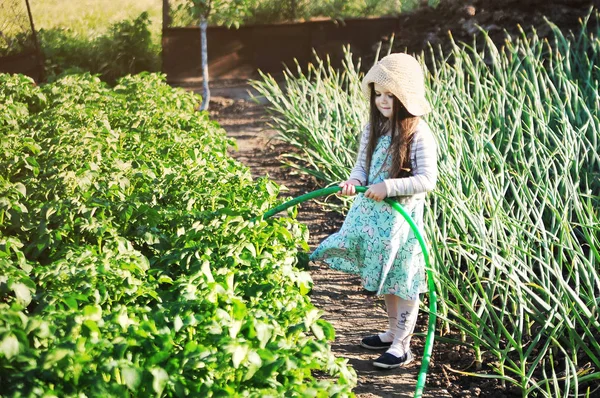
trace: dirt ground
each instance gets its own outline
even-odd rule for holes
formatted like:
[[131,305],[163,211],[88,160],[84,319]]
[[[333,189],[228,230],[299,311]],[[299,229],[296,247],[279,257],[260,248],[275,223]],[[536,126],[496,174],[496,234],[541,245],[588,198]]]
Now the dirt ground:
[[[389,371],[377,371],[371,363],[379,354],[361,348],[358,344],[362,336],[385,330],[387,323],[382,298],[364,294],[358,279],[330,269],[320,264],[312,264],[310,270],[315,285],[310,299],[324,313],[323,318],[332,323],[336,331],[336,338],[331,348],[338,357],[346,358],[358,373],[358,385],[354,391],[359,398],[387,397],[412,397],[420,365],[428,317],[421,312],[412,346],[417,360],[407,367]],[[455,39],[459,40],[475,31],[477,26],[486,27],[496,42],[502,39],[504,29],[510,32],[518,31],[517,23],[523,27],[538,26],[538,33],[550,32],[542,17],[547,16],[559,26],[572,29],[595,1],[577,0],[496,0],[467,0],[461,4],[439,9],[436,15],[430,10],[411,16],[420,20],[411,24],[423,27],[397,38],[396,45],[416,52],[426,42],[443,45],[448,40],[447,31],[452,31]],[[322,187],[313,179],[282,166],[282,154],[293,150],[274,138],[277,133],[268,127],[269,118],[265,105],[252,101],[248,84],[243,79],[211,82],[210,114],[225,130],[227,135],[236,139],[238,148],[230,150],[232,156],[249,167],[254,177],[267,176],[288,189],[281,195],[295,197]],[[430,366],[424,397],[473,397],[500,398],[521,396],[521,392],[500,386],[497,381],[471,377],[456,371],[472,371],[473,359],[466,349],[436,341]],[[310,245],[313,250],[321,240],[338,230],[344,218],[312,201],[300,205],[298,220],[308,226],[310,233]]]

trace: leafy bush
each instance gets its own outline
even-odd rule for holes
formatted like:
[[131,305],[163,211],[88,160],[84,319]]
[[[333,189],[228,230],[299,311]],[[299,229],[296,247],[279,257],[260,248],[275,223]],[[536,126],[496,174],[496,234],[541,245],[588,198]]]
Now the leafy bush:
[[[194,112],[198,96],[168,87],[163,76],[147,74],[120,79],[114,89],[88,74],[64,76],[51,84],[36,88],[28,77],[0,75],[0,149],[4,155],[0,160],[0,379],[4,396],[152,396],[350,396],[356,381],[354,372],[331,354],[329,343],[335,333],[306,297],[311,287],[310,275],[295,268],[297,252],[307,251],[306,228],[286,217],[265,221],[252,219],[277,203],[278,186],[265,179],[253,181],[248,169],[226,155],[227,147],[233,143],[205,113]],[[326,376],[316,380],[312,373],[318,371]]]
[[7,35],[0,31],[0,57],[3,57],[22,53],[26,52],[35,51],[35,43],[32,38],[32,34],[21,32],[14,35]]
[[393,16],[414,8],[417,4],[416,0],[400,1],[381,1],[377,0],[345,1],[336,0],[318,1],[280,1],[267,0],[263,1],[259,1],[252,15],[243,22],[247,24],[268,23],[275,23],[285,21],[309,20],[316,17],[327,17],[335,19],[367,17]]
[[[378,0],[310,0],[257,0],[250,14],[244,17],[240,24],[265,24],[306,20],[325,17],[335,19],[390,16],[398,15],[402,12],[413,10],[420,5],[419,0],[382,1]],[[186,10],[186,6],[190,4],[190,0],[170,0],[172,26],[197,26],[200,20],[192,18]],[[218,24],[218,16],[213,16],[213,20],[209,20],[209,23]],[[436,6],[439,0],[429,0],[428,5]]]
[[73,33],[66,29],[57,29],[41,30],[39,35],[42,49],[46,62],[46,72],[52,81],[52,76],[58,76],[64,72],[89,72],[93,74],[99,74],[102,80],[113,83],[120,77],[145,71],[156,71],[160,69],[160,45],[154,42],[150,31],[148,14],[144,12],[134,20],[126,20],[112,25],[106,33],[94,38],[85,37]]
[[[519,390],[522,396],[562,397],[579,395],[595,396],[600,375],[600,212],[599,103],[600,65],[599,25],[586,24],[599,16],[596,12],[583,21],[581,33],[564,35],[553,24],[554,38],[542,41],[534,32],[509,41],[500,50],[484,35],[485,47],[481,52],[477,46],[455,45],[451,54],[432,54],[431,71],[427,73],[428,94],[434,110],[427,118],[439,141],[440,177],[426,214],[429,235],[436,263],[434,271],[440,302],[441,334],[453,333],[454,342],[471,348],[476,363],[469,375],[485,377]],[[320,65],[308,76],[287,74],[284,90],[267,76],[253,84],[270,102],[273,124],[282,139],[297,146],[302,155],[290,155],[294,165],[330,184],[344,179],[354,162],[358,125],[365,123],[364,99],[353,96],[361,77],[354,66],[348,62],[342,72],[332,72],[328,66]]]

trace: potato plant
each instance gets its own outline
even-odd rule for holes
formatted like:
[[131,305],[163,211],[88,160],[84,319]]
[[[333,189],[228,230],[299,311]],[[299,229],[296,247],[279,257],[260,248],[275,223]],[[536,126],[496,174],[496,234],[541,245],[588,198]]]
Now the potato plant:
[[307,229],[288,216],[266,221],[253,219],[277,203],[278,186],[265,178],[253,182],[248,169],[226,155],[227,147],[234,144],[206,114],[195,112],[199,97],[168,86],[161,75],[144,74],[122,78],[113,89],[91,75],[70,75],[40,87],[21,75],[0,75],[0,327],[0,383],[4,396],[327,396],[350,396],[357,379],[353,370],[332,355],[329,343],[335,332],[309,300],[311,276],[295,267],[297,253],[307,251]]

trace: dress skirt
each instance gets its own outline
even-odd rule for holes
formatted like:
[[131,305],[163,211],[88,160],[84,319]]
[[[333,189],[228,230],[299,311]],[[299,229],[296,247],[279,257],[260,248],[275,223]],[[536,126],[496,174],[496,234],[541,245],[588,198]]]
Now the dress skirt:
[[[360,276],[364,289],[381,294],[393,294],[408,300],[417,300],[420,293],[426,292],[425,265],[421,247],[411,227],[401,214],[383,201],[379,202],[366,198],[362,193],[357,195],[340,230],[324,240],[310,256],[311,261],[323,261],[331,268]],[[387,177],[384,166],[387,166],[387,151],[390,141],[389,137],[383,136],[379,140],[372,158],[369,177],[378,172],[373,179],[369,178],[371,185],[382,181]],[[419,229],[423,232],[423,221],[424,199],[408,201],[404,207]]]

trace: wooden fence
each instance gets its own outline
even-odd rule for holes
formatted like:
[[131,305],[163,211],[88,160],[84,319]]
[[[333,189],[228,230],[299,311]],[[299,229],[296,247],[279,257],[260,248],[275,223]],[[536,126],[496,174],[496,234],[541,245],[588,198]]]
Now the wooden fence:
[[[330,55],[333,65],[340,65],[343,55],[342,46],[349,44],[354,55],[359,56],[372,56],[380,41],[388,39],[394,31],[398,30],[401,19],[392,17],[372,19],[347,19],[343,23],[329,20],[282,24],[243,26],[238,29],[221,27],[209,27],[207,33],[209,74],[211,78],[247,78],[257,76],[257,70],[274,74],[281,72],[284,64],[290,67],[295,67],[294,58],[303,66],[314,60],[313,49],[320,56]],[[201,80],[200,28],[164,28],[162,40],[163,71],[171,83]]]

